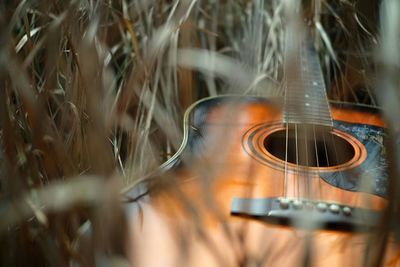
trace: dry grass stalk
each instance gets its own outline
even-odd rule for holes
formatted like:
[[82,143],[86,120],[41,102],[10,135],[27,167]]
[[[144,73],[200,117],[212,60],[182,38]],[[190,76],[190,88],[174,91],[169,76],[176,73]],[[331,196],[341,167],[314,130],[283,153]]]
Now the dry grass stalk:
[[[0,3],[0,184],[0,205],[4,218],[0,224],[0,266],[35,265],[66,266],[73,262],[88,266],[105,262],[119,262],[124,256],[124,215],[119,192],[124,186],[141,181],[142,177],[154,170],[178,149],[182,136],[181,122],[185,109],[198,98],[223,94],[253,94],[267,97],[281,94],[284,25],[283,6],[285,1],[204,1],[165,0],[155,1],[132,0],[108,1],[77,0],[69,1],[25,1],[4,1]],[[373,69],[373,49],[378,41],[382,45],[381,62],[385,67],[381,73],[382,87],[389,88],[383,93],[374,91],[383,107],[394,137],[397,120],[397,61],[392,62],[397,51],[395,37],[398,13],[382,21],[382,35],[376,38],[378,25],[377,14],[361,1],[339,1],[315,0],[303,2],[305,13],[315,33],[332,98],[343,100],[354,100],[367,104],[376,104],[371,88],[375,81],[368,78]],[[78,255],[74,243],[88,223],[93,226],[93,238],[84,254]],[[399,148],[393,144],[391,162],[397,162]],[[396,1],[387,1],[387,5],[393,5],[392,12],[399,11]],[[394,167],[390,176],[397,177],[398,171]],[[394,207],[399,200],[393,192]],[[394,215],[389,212],[386,226]],[[190,199],[183,199],[191,210]],[[371,255],[379,260],[380,253]],[[204,173],[204,182],[210,173]],[[120,230],[115,232],[115,224]]]

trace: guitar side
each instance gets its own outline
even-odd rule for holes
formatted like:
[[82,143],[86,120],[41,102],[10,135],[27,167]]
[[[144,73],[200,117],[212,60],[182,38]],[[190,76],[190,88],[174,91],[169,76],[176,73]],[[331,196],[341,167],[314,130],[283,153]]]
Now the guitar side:
[[[282,120],[281,99],[244,98],[234,97],[219,97],[209,99],[196,104],[185,115],[185,137],[181,148],[176,155],[163,165],[164,173],[160,182],[151,183],[150,197],[129,204],[131,233],[129,252],[133,263],[137,266],[244,266],[246,262],[253,261],[261,266],[298,266],[308,257],[313,266],[364,266],[363,261],[369,234],[333,231],[318,231],[310,232],[293,227],[267,224],[260,221],[233,216],[230,213],[232,201],[235,197],[260,198],[297,197],[302,194],[307,197],[380,211],[386,206],[384,195],[367,193],[336,187],[320,178],[319,171],[307,176],[307,183],[302,183],[305,177],[293,171],[286,173],[280,168],[266,164],[259,160],[246,149],[246,134],[251,129],[260,125],[279,127]],[[380,128],[384,126],[379,114],[353,107],[337,108],[332,105],[332,116],[335,121],[356,125],[366,125]],[[386,266],[400,266],[397,247],[390,241],[385,260]],[[363,162],[355,162],[353,168],[359,168]]]

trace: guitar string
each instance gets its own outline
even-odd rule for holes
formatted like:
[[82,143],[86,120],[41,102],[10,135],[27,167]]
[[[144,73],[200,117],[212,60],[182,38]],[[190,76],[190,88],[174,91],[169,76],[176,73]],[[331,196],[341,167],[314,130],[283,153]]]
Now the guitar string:
[[[305,150],[306,164],[306,168],[304,169],[304,173],[303,178],[305,181],[305,192],[305,198],[309,198],[310,196],[310,173],[308,168],[309,168],[308,141],[309,140],[308,135],[308,128],[307,130],[308,125],[306,124],[304,127],[304,134]],[[303,69],[301,73],[302,73],[302,78],[308,85],[308,87],[310,82],[308,78],[309,77],[303,77],[306,76]],[[303,64],[303,68],[309,65],[308,58],[303,55],[302,54],[302,58],[305,62],[305,64]],[[305,94],[306,86],[304,86],[303,89],[303,94]],[[302,48],[302,53],[304,53],[304,50]]]
[[[304,125],[300,120],[300,123],[296,124],[296,157],[297,169],[296,173],[297,177],[298,195],[300,199],[304,198],[306,199],[308,195],[308,171],[307,166],[309,165],[308,160],[307,131],[307,124]],[[306,84],[306,74],[303,68],[307,65],[303,65],[303,60],[307,60],[304,56],[304,47],[303,47],[306,36],[306,32],[301,32],[298,39],[298,44],[297,48],[300,49],[299,53],[296,53],[297,57],[297,63],[301,65],[297,67],[302,84],[300,88],[301,89],[300,94],[303,94],[303,100],[305,96]],[[305,114],[305,106],[300,107],[303,117]],[[305,142],[302,145],[301,142]]]
[[317,140],[315,131],[315,127],[313,124],[314,145],[315,153],[316,162],[317,164],[318,186],[318,198],[321,199],[322,195],[321,197],[322,192],[321,185],[321,179],[319,179],[320,175],[320,170],[319,157],[317,144]]
[[287,192],[288,182],[288,143],[289,125],[287,121],[286,124],[286,133],[285,150],[285,170],[284,187],[284,197],[286,198],[288,194]]
[[[301,126],[301,133],[304,144],[304,151],[299,151],[303,156],[301,163],[305,164],[305,168],[299,174],[301,179],[298,181],[300,187],[300,181],[303,185],[302,194],[305,199],[309,198],[309,188],[310,180],[308,168],[309,167],[308,146],[308,133],[307,129],[308,125],[306,124]],[[308,58],[306,58],[304,54],[306,53],[302,47],[300,54],[300,62],[302,63],[301,70],[300,74],[302,82],[302,93],[305,97],[306,93],[305,93],[308,83],[309,85],[309,80],[305,79],[307,78],[305,72],[306,71],[305,66],[308,66]],[[305,108],[303,105],[303,114]],[[303,46],[304,45],[301,41],[301,46]],[[305,156],[305,162],[303,161]]]
[[[311,191],[314,192],[313,198],[314,200],[315,198],[316,194],[321,201],[322,197],[322,187],[320,169],[320,163],[318,149],[316,132],[315,131],[315,126],[313,125],[314,146],[315,154],[315,158],[317,166],[317,181],[318,185],[317,186],[318,190],[315,190],[319,192],[317,192]],[[322,81],[313,81],[312,85],[311,83],[310,85],[310,79],[308,79],[309,86],[314,89],[313,85],[318,86],[318,83]],[[321,129],[318,129],[318,135],[322,134],[324,137],[324,132],[325,132],[323,128],[319,128]],[[327,154],[326,147],[325,139],[323,136],[326,157],[327,156],[328,158],[328,152]],[[319,64],[319,60],[317,57],[316,60],[318,65],[319,71],[321,70],[321,68]],[[312,185],[316,185],[313,179],[312,184]],[[314,54],[310,56],[314,56],[318,57],[318,55]],[[310,57],[306,57],[307,61]],[[322,74],[319,72],[320,76]],[[315,82],[316,84],[313,83]]]
[[[317,149],[315,131],[315,127],[313,123],[312,127],[313,131],[314,148],[316,155],[315,155],[317,163],[317,170],[319,176],[319,163]],[[309,180],[314,178],[310,178],[311,174],[307,171],[307,182],[308,180],[307,186],[307,190],[308,194],[307,194],[310,199],[312,199],[315,197],[310,194],[309,195],[310,188],[310,184],[311,186],[314,184],[314,180]],[[314,89],[308,76],[307,75],[307,79],[306,79],[308,87],[306,88],[310,88]],[[309,59],[308,50],[306,50],[307,55],[308,56],[304,57],[306,62],[307,61],[305,66],[307,66],[310,64]],[[308,151],[307,151],[306,152],[307,161],[307,165],[309,165],[308,158]],[[308,140],[306,140],[306,150],[307,150],[307,146],[307,144]],[[311,188],[311,192],[315,193],[314,192],[313,188]],[[314,93],[312,89],[312,94],[314,97]],[[307,139],[307,128],[306,130],[306,137]],[[306,102],[309,103],[309,102],[310,101]]]
[[[296,152],[296,179],[293,181],[296,183],[297,187],[297,198],[300,199],[301,197],[301,193],[302,193],[300,184],[301,182],[301,175],[299,171],[300,167],[299,166],[299,155],[298,136],[298,126],[296,122],[295,127],[295,132]],[[300,39],[300,44],[297,48],[301,50],[296,53],[296,63],[298,64],[299,60],[301,63],[302,57],[301,41]],[[302,84],[300,88],[304,91],[304,76],[302,71],[299,71],[300,80]],[[295,67],[298,69],[299,70],[301,69],[301,64]]]
[[[301,183],[302,176],[299,170],[300,170],[299,157],[299,149],[298,136],[299,132],[298,131],[298,127],[297,123],[295,124],[296,130],[296,137],[295,135],[296,143],[296,174],[297,190],[298,190],[297,197],[299,200],[302,196]],[[302,44],[301,39],[299,43],[298,49],[300,49],[296,55],[296,63],[301,62],[302,58],[303,58],[302,53]],[[304,91],[304,75],[303,71],[299,71],[300,81],[301,81],[302,85],[301,89]],[[296,66],[298,70],[301,70],[302,67],[300,63],[300,66]]]
[[[322,131],[323,145],[324,143],[324,150],[326,162],[327,167],[330,167],[330,162],[328,150],[326,142],[325,133],[325,131]],[[319,185],[321,194],[320,198],[322,201],[322,188],[321,190],[322,184],[322,178],[319,174],[318,181],[319,179]]]
[[300,196],[300,192],[299,171],[298,153],[298,134],[297,123],[295,123],[295,138],[296,156],[296,170],[294,182],[297,183],[297,198],[301,197]]
[[[306,198],[309,198],[310,196],[310,174],[308,168],[306,167],[303,177],[304,177],[305,182],[304,184],[306,185],[305,190],[305,194]],[[308,152],[309,154],[308,147],[308,128],[307,130],[308,125],[305,125],[304,130],[305,131],[304,136],[305,149],[306,165],[307,166],[309,166],[309,157]]]
[[[314,199],[316,194],[321,198],[321,187],[320,178],[318,181],[319,185],[318,190],[314,190],[314,186],[315,182],[313,179],[314,177],[309,168],[313,166],[310,166],[309,156],[312,156],[310,151],[308,147],[312,140],[314,141],[314,148],[315,158],[317,165],[317,173],[319,179],[320,176],[320,167],[318,155],[318,150],[314,124],[312,124],[312,130],[313,138],[310,138],[310,134],[308,130],[308,126],[304,126],[304,136],[305,148],[306,166],[304,176],[305,182],[303,183],[305,186],[304,192],[307,198]],[[302,78],[304,86],[303,88],[306,89],[306,88],[311,89],[311,92],[307,92],[307,93],[303,91],[305,97],[306,95],[310,95],[314,96],[315,94],[313,87],[315,80],[311,83],[309,75],[304,75],[304,71],[305,71],[304,67],[301,73],[303,77]],[[301,50],[306,53],[306,57],[303,56],[302,59],[304,62],[303,66],[308,66],[309,66],[310,62],[309,56],[312,56],[305,46],[305,50]],[[311,101],[307,101],[308,105],[309,103]]]
[[[333,134],[332,132],[330,135],[332,147],[333,147],[334,155],[336,158],[336,164],[338,164],[339,160],[339,158],[336,146],[334,145]],[[339,201],[342,202],[343,202],[344,198],[344,194],[345,190],[339,190],[340,198],[339,196]],[[343,179],[343,173],[340,169],[339,171],[337,171],[339,176]],[[353,202],[352,204],[354,204]]]

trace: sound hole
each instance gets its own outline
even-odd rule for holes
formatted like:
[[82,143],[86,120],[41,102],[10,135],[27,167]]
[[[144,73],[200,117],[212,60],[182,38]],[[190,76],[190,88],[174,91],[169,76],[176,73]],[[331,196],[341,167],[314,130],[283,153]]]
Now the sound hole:
[[352,145],[344,139],[332,133],[329,128],[325,127],[308,126],[300,125],[296,126],[292,125],[288,127],[288,131],[285,129],[279,130],[267,136],[264,141],[264,145],[267,151],[274,156],[284,161],[286,158],[289,163],[291,163],[309,167],[331,167],[343,164],[351,160],[355,156],[355,151]]

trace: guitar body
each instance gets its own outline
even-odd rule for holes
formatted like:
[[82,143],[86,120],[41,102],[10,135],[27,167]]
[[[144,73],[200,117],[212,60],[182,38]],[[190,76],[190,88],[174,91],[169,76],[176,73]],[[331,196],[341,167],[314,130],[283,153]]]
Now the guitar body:
[[[317,155],[311,164],[288,161],[288,148],[280,143],[283,135],[288,140],[291,135],[283,122],[282,100],[251,97],[218,97],[200,101],[188,110],[185,117],[185,137],[180,151],[162,166],[161,178],[150,179],[144,187],[150,193],[127,206],[130,211],[130,236],[128,250],[132,263],[136,266],[300,266],[366,266],[365,255],[371,231],[357,231],[361,223],[352,223],[352,214],[347,214],[345,208],[367,210],[377,214],[385,208],[387,189],[386,163],[383,144],[384,124],[378,112],[372,109],[349,105],[330,104],[334,128],[326,138],[343,147],[343,151],[335,148],[335,155],[344,154],[344,158],[335,160],[330,159],[318,160],[319,151],[311,152]],[[268,220],[268,216],[274,213],[256,214],[249,212],[232,211],[234,199],[249,201],[267,199],[289,199],[290,207],[284,206],[286,219]],[[390,236],[388,248],[383,261],[383,266],[400,266],[399,251]],[[315,210],[319,203],[325,203],[326,210],[314,211],[322,220],[307,219],[315,213],[307,213],[306,204]],[[290,210],[294,204],[293,199],[301,200],[304,205],[292,213]],[[340,214],[346,223],[342,224],[334,218]],[[131,189],[126,195],[135,197],[136,191]],[[296,151],[294,158],[298,160],[300,151]],[[332,218],[340,223],[331,223]],[[315,136],[315,126],[313,130],[311,136]]]

